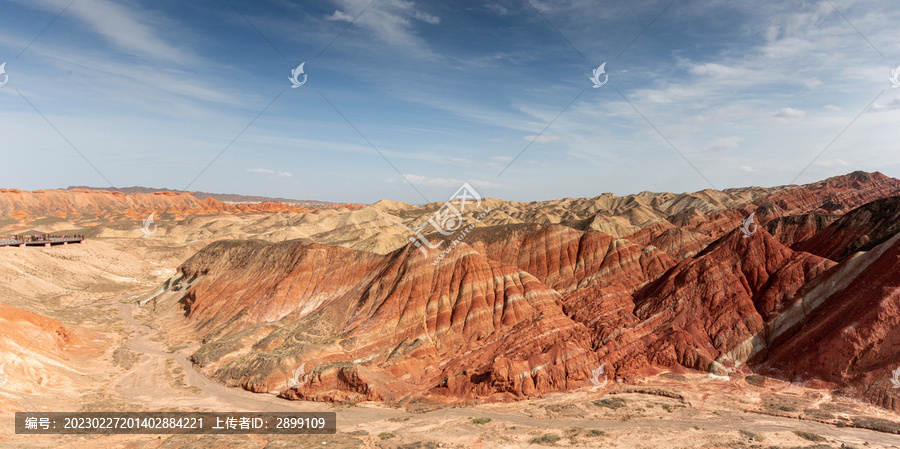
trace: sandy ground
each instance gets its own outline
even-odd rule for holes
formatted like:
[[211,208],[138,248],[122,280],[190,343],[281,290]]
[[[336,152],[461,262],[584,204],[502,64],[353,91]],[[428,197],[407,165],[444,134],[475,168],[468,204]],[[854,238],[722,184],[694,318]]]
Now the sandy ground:
[[[164,330],[135,301],[158,287],[191,252],[190,248],[139,240],[135,246],[119,238],[63,248],[3,249],[0,253],[1,302],[49,316],[91,337],[81,352],[64,355],[60,366],[41,366],[40,375],[16,369],[25,362],[40,363],[39,348],[27,347],[3,356],[8,358],[9,381],[0,387],[0,447],[31,448],[198,448],[207,447],[264,448],[313,447],[366,448],[519,448],[544,447],[665,448],[795,448],[900,448],[900,434],[875,431],[852,426],[877,424],[900,433],[900,417],[867,405],[832,396],[830,392],[770,380],[763,386],[748,385],[742,378],[723,382],[701,374],[652,376],[629,385],[611,382],[601,389],[574,391],[521,402],[399,409],[371,402],[347,406],[283,400],[269,394],[256,394],[215,383],[196,371],[188,360],[193,345],[171,347]],[[13,434],[14,411],[336,411],[338,420],[338,434],[298,436],[79,435],[39,436]]]

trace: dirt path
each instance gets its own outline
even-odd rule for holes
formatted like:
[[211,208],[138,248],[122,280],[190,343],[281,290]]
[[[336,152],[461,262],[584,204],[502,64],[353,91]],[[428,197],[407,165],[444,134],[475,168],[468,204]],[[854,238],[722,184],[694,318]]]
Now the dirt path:
[[[119,318],[129,326],[128,331],[135,335],[125,343],[130,350],[144,355],[138,365],[113,381],[113,389],[126,400],[143,402],[148,406],[164,407],[179,406],[206,409],[210,411],[261,411],[278,412],[337,411],[339,429],[382,420],[392,416],[403,415],[401,411],[363,408],[349,413],[348,409],[338,410],[326,403],[292,401],[281,399],[273,395],[253,393],[242,389],[227,387],[208,378],[196,370],[191,362],[183,354],[167,352],[163,343],[152,341],[160,334],[157,330],[138,322],[133,315],[140,308],[134,304],[116,302],[111,305],[117,308]],[[169,379],[160,376],[166,371],[164,365],[166,360],[173,360],[183,370],[185,383],[198,389],[200,393],[173,386]]]

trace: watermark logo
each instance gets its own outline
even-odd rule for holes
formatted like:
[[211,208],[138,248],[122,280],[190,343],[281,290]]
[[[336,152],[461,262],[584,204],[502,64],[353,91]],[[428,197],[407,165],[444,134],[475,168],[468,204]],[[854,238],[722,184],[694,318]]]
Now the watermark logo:
[[892,377],[890,380],[893,385],[894,390],[895,389],[900,388],[900,367],[899,367],[892,371]]
[[896,67],[893,71],[892,69],[891,76],[889,79],[890,80],[892,84],[892,88],[896,88],[900,87],[900,74],[900,66]]
[[[607,83],[609,78],[608,74],[606,74],[605,70],[605,66],[606,62],[603,62],[597,69],[593,70],[593,75],[588,77],[593,83],[593,88],[597,88],[601,87]],[[600,74],[606,76],[602,82],[599,79]]]
[[290,380],[290,388],[297,389],[303,386],[306,383],[305,379],[304,381],[299,380],[305,375],[305,362],[299,366],[292,374],[292,378]]
[[[143,220],[143,227],[139,229],[143,234],[142,238],[147,238],[153,235],[157,231],[157,227],[154,223],[154,215],[152,212],[147,219]],[[150,230],[150,225],[154,226],[152,230]]]
[[[430,224],[436,231],[445,236],[450,236],[456,233],[460,233],[432,264],[436,264],[448,254],[451,249],[459,243],[475,225],[474,223],[463,228],[464,218],[463,214],[467,212],[467,207],[470,212],[478,209],[481,205],[482,196],[470,185],[465,182],[450,199],[430,217],[428,221],[413,229],[416,233],[416,237],[410,237],[410,241],[427,257],[428,249],[438,249],[445,241],[433,243],[424,236],[424,229]],[[478,223],[492,210],[488,209],[475,218]]]
[[[290,87],[295,88],[300,87],[305,84],[307,80],[307,76],[304,71],[305,60],[295,70],[294,68],[291,72],[292,77],[288,79],[294,84]],[[303,75],[303,79],[302,82],[298,80],[299,75]]]
[[[608,381],[607,377],[605,374],[605,363],[596,368],[592,372],[592,377],[588,380],[596,387],[601,387],[605,386]],[[598,379],[600,375],[604,375],[602,382]]]
[[754,218],[755,212],[749,215],[742,223],[740,229],[743,234],[743,238],[748,238],[756,233],[758,229],[758,224],[755,223]]
[[6,62],[3,62],[0,66],[0,87],[1,87],[7,83],[9,78],[8,74],[5,71],[5,66]]

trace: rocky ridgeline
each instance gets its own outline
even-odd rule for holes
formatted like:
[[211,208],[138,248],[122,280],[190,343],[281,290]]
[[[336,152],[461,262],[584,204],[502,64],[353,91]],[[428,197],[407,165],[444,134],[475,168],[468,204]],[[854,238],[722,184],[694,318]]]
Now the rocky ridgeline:
[[[804,186],[730,193],[730,208],[704,207],[680,197],[683,209],[657,201],[653,209],[673,212],[662,219],[652,213],[637,231],[618,237],[586,226],[582,218],[546,224],[536,205],[511,204],[503,215],[521,220],[527,210],[537,223],[506,223],[476,228],[440,262],[408,245],[383,255],[300,240],[276,244],[251,241],[214,242],[184,263],[153,301],[160,313],[180,314],[177,322],[204,343],[192,358],[210,376],[226,384],[297,399],[405,401],[420,398],[446,402],[524,398],[595,385],[590,379],[602,363],[605,372],[597,380],[635,377],[674,368],[699,370],[722,376],[757,372],[782,378],[847,388],[866,400],[898,411],[900,405],[891,394],[890,370],[898,365],[900,305],[900,247],[895,226],[900,181],[879,174],[855,173]],[[754,211],[759,227],[740,230],[741,219]],[[702,192],[710,204],[722,199],[713,192]]]

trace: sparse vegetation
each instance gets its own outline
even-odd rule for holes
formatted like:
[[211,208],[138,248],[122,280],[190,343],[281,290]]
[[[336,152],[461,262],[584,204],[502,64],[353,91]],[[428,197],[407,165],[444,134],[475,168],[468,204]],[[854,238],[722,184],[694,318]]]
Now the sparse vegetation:
[[819,435],[805,431],[801,431],[797,430],[792,432],[797,436],[809,441],[816,442],[820,442],[827,441],[827,439]]
[[471,421],[475,424],[484,424],[488,423],[493,419],[484,417],[478,417],[480,418],[476,418]]
[[393,418],[388,418],[387,421],[392,422],[402,422],[409,421],[410,418],[408,417],[391,417]]
[[855,417],[851,419],[853,424],[859,427],[885,432],[895,433],[900,432],[900,423],[876,418],[860,417]]
[[169,348],[168,352],[173,353],[175,353],[181,350],[186,348],[189,345],[185,344],[181,344],[183,345],[180,345],[172,347]]
[[394,438],[397,436],[393,433],[387,432],[383,432],[379,434],[379,438],[383,440],[392,439],[390,438]]
[[677,410],[681,408],[685,408],[685,406],[684,405],[676,404],[662,404],[662,408],[668,412],[670,413]]
[[590,437],[599,437],[605,436],[609,435],[605,432],[600,430],[594,429],[593,429],[589,431],[587,435]]
[[664,373],[659,375],[661,377],[682,382],[687,382],[687,378],[685,376],[672,373]]
[[625,399],[621,398],[608,398],[597,400],[592,402],[595,406],[604,407],[612,409],[618,409],[626,406],[627,403]]
[[760,442],[764,440],[764,438],[759,434],[751,431],[743,430],[739,430],[740,433],[751,440],[752,441],[756,441]]
[[411,443],[399,445],[398,444],[397,449],[436,449],[442,446],[437,443],[431,442],[424,442],[421,441],[417,442]]
[[780,412],[794,412],[798,411],[797,402],[799,400],[776,395],[764,395],[762,399],[765,410],[778,414]]
[[112,354],[113,362],[127,370],[131,369],[134,365],[139,359],[139,358],[136,354],[129,350],[123,345],[118,347]]
[[542,436],[535,438],[530,441],[530,444],[551,444],[555,443],[561,439],[558,435],[552,434],[546,434]]

